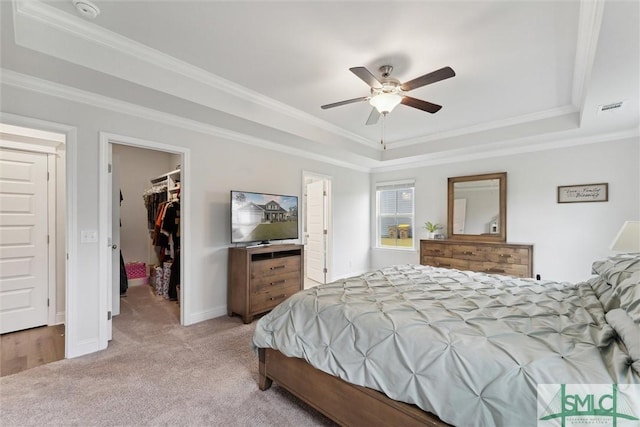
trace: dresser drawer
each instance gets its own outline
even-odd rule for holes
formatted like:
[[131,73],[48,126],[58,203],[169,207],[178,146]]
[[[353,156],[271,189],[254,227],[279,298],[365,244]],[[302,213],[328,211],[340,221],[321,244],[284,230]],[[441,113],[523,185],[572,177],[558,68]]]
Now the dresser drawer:
[[512,264],[488,262],[469,262],[469,270],[491,274],[497,274],[521,277],[529,277],[529,270],[528,265],[518,264]]
[[267,278],[283,274],[287,272],[296,271],[300,271],[300,256],[289,256],[284,257],[255,261],[251,263],[251,279],[253,280],[261,278]]
[[300,272],[299,268],[294,270],[286,268],[276,274],[262,275],[257,275],[257,277],[251,279],[250,288],[250,292],[255,293],[270,289],[274,289],[280,287],[286,287],[290,285],[300,286]]
[[424,256],[440,257],[444,257],[448,258],[452,256],[452,252],[451,247],[447,245],[427,244],[423,244],[422,248],[421,253]]
[[433,257],[423,256],[422,259],[421,264],[426,265],[437,267],[448,268],[462,270],[469,270],[469,261],[460,259],[440,257]]
[[452,247],[452,257],[459,259],[463,259],[473,261],[481,261],[485,259],[485,255],[481,248],[475,245],[471,244],[460,244]]
[[251,304],[250,309],[252,313],[260,313],[272,309],[287,298],[300,290],[299,282],[295,284],[284,286],[275,286],[255,293],[251,295]]
[[528,264],[529,260],[529,250],[525,248],[503,247],[485,247],[480,249],[484,254],[484,259],[495,263],[518,264]]

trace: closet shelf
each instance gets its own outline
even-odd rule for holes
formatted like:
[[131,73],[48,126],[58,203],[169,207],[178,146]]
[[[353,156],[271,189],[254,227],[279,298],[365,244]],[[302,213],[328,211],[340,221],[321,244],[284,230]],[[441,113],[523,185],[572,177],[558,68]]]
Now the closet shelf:
[[150,179],[151,183],[159,183],[170,179],[174,181],[179,180],[181,171],[180,169],[176,169],[176,170],[163,174],[155,178]]

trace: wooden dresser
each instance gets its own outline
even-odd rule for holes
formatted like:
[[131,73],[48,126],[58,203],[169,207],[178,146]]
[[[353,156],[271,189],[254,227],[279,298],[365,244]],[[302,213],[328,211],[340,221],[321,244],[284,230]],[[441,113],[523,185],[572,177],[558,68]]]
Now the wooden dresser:
[[255,315],[269,311],[289,296],[303,289],[303,245],[284,244],[249,248],[245,247],[229,247],[228,272],[227,309],[229,317],[235,314],[240,315],[244,323],[250,323]]
[[522,277],[533,277],[533,245],[527,244],[515,244],[499,242],[485,242],[438,240],[420,240],[420,263],[424,265],[473,271],[508,275]]

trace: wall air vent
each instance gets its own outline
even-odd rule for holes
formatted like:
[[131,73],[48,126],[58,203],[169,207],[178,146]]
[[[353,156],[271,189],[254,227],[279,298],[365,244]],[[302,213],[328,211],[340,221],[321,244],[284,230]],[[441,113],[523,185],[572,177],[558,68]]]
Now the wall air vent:
[[598,108],[598,114],[600,113],[616,111],[622,108],[624,101],[619,101],[621,102],[617,102],[604,105],[600,105]]

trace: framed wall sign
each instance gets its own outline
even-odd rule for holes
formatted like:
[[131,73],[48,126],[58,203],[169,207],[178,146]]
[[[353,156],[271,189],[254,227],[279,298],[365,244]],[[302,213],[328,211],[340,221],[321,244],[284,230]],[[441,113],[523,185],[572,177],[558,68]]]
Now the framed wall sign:
[[557,202],[560,203],[596,202],[604,202],[608,201],[608,183],[598,183],[596,184],[570,185],[571,186],[558,186],[557,195]]

